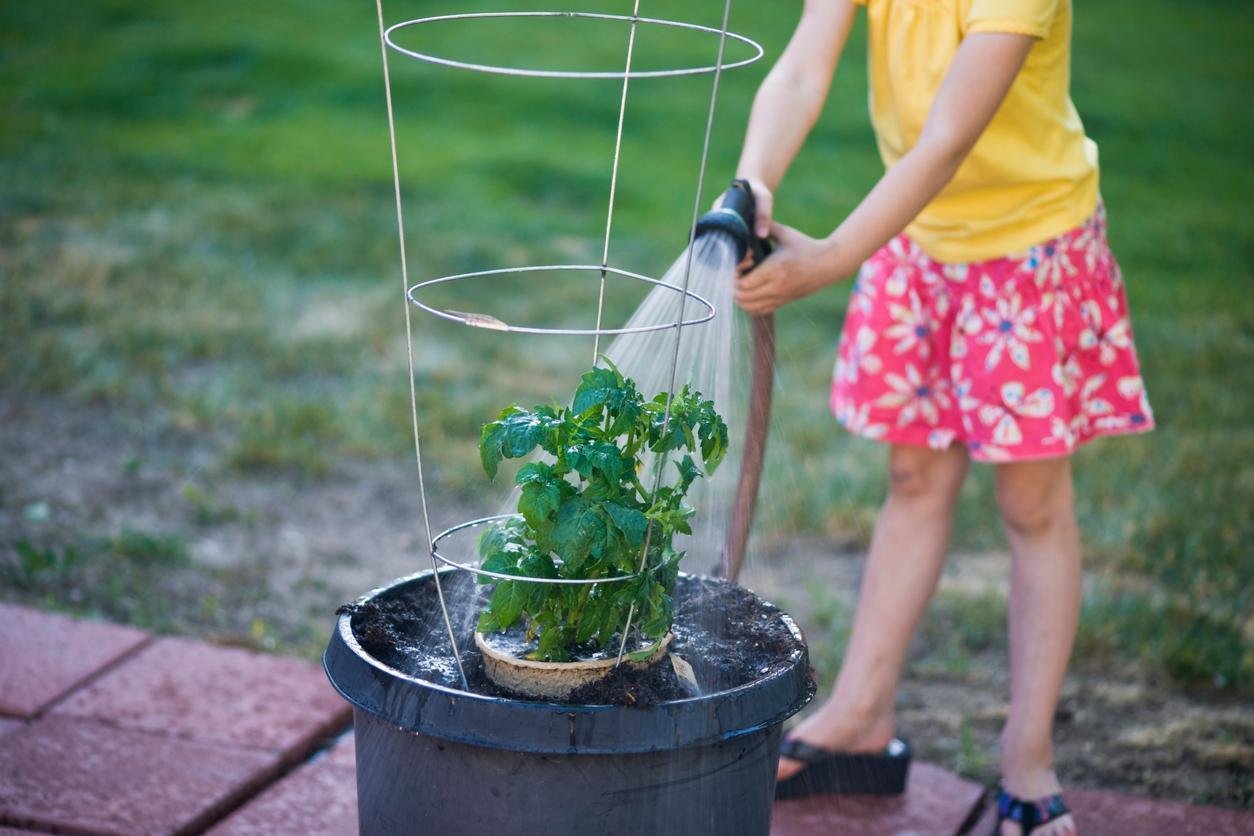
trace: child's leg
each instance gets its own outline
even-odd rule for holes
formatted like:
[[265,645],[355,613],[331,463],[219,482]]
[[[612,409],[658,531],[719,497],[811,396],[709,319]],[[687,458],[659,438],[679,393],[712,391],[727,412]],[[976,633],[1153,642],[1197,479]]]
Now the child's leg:
[[[1081,599],[1081,557],[1069,458],[1061,458],[1001,465],[997,469],[997,497],[1013,558],[1009,613],[1011,708],[1001,740],[1001,775],[1008,791],[1024,799],[1035,799],[1058,792],[1059,786],[1053,771],[1052,729],[1054,716],[1077,625]],[[1068,815],[1033,833],[1048,836],[1072,832],[1075,826]],[[1018,825],[1004,824],[1003,834],[1018,835]]]
[[[886,746],[894,732],[893,697],[911,638],[936,585],[948,545],[954,504],[968,467],[967,449],[959,446],[940,452],[921,447],[894,445],[890,452],[890,479],[888,497],[877,519],[864,572],[854,624],[842,667],[830,698],[789,735],[833,751],[872,751]],[[785,757],[778,768],[781,780],[797,771],[801,765]]]

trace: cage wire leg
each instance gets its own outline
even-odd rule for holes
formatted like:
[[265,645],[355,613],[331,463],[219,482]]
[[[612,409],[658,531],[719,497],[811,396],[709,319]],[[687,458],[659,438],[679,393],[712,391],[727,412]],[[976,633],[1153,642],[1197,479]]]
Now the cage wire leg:
[[611,174],[610,190],[607,204],[606,221],[598,296],[592,365],[596,366],[600,358],[600,345],[609,254],[620,159],[622,139],[634,48],[638,24],[640,0],[634,0],[626,54],[626,62],[621,93]]
[[404,222],[392,93],[390,83],[388,53],[382,4],[382,0],[376,0],[387,110],[390,147],[401,264],[402,290],[406,339],[411,416],[419,487],[419,496],[425,534],[432,566],[433,577],[445,626],[464,690],[470,690],[443,592],[439,568],[435,558],[426,491],[416,400],[416,386],[414,378],[414,357],[410,306],[407,299],[409,287]]
[[[692,214],[679,309],[675,326],[675,336],[670,363],[669,378],[662,434],[668,430],[673,403],[678,361],[684,325],[684,312],[694,255],[696,226],[699,217],[717,99],[730,18],[731,0],[725,0],[723,17],[702,150]],[[621,664],[628,636],[636,610],[634,601],[629,609],[628,617],[621,639],[616,661],[616,667]],[[638,572],[644,572],[653,531],[653,520],[647,526]],[[661,481],[665,457],[659,456],[656,464],[652,492],[656,494]]]

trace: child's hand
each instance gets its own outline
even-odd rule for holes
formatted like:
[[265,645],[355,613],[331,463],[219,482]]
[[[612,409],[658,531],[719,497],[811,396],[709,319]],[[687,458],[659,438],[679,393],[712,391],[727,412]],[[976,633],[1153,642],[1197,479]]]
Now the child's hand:
[[769,230],[776,243],[776,248],[770,256],[750,272],[744,272],[744,265],[737,281],[736,303],[748,313],[759,316],[771,313],[784,304],[811,294],[844,276],[837,253],[828,241],[814,239],[795,229],[778,223],[773,223]]

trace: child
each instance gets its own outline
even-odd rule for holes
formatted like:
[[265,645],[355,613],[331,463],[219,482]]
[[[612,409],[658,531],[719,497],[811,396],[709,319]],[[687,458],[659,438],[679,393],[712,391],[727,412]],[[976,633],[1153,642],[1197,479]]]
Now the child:
[[[1105,240],[1105,214],[1098,195],[1097,147],[1087,138],[1068,93],[1071,0],[807,0],[796,32],[755,99],[737,176],[751,181],[759,209],[756,234],[777,239],[775,254],[737,281],[737,302],[750,314],[764,314],[860,270],[844,325],[831,395],[832,410],[847,430],[889,443],[889,493],[874,530],[851,639],[832,695],[783,742],[778,787],[788,794],[849,789],[849,775],[901,760],[903,745],[894,739],[894,693],[910,639],[939,578],[958,492],[971,460],[995,463],[997,499],[1013,559],[1009,617],[1011,706],[1000,744],[1000,833],[1074,834],[1052,766],[1052,721],[1076,628],[1081,596],[1081,567],[1069,455],[1079,444],[1100,435],[1148,431],[1154,424],[1138,368],[1121,276]],[[819,241],[771,220],[772,194],[818,117],[857,5],[867,5],[871,117],[887,172],[856,209],[827,237]]]

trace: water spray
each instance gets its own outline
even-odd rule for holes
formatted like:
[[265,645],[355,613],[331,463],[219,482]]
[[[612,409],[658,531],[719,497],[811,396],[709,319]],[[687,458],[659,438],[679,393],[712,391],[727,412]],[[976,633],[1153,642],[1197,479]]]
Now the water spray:
[[[719,575],[734,581],[738,578],[744,558],[756,503],[764,461],[772,398],[775,356],[775,332],[773,314],[751,317],[753,347],[752,370],[744,443],[739,480],[720,565]],[[771,241],[755,236],[756,200],[748,180],[737,179],[724,194],[718,207],[703,215],[696,225],[694,240],[715,236],[726,240],[735,252],[737,265],[751,255],[751,270],[772,253]]]

